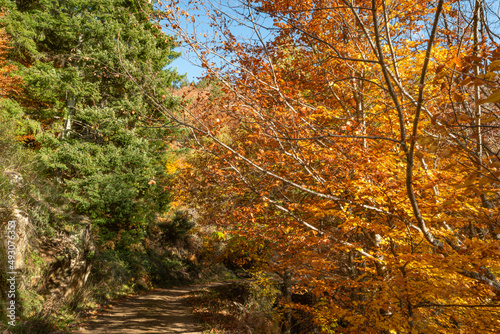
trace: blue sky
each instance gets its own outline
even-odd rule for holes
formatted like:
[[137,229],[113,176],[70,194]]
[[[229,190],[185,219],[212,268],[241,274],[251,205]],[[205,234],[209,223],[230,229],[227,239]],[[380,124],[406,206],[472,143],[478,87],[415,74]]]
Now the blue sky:
[[[255,38],[255,32],[249,27],[242,26],[234,21],[235,17],[247,22],[241,15],[249,12],[245,9],[246,1],[236,0],[212,0],[208,2],[216,8],[224,12],[229,17],[231,17],[231,23],[229,28],[233,35],[246,40]],[[170,67],[177,68],[178,74],[187,74],[187,78],[190,82],[194,81],[198,81],[203,74],[204,70],[193,56],[189,54],[189,49],[181,47],[177,50],[183,53],[181,57],[173,61]],[[190,14],[194,13],[196,16],[196,21],[195,28],[198,33],[206,33],[207,37],[206,39],[210,40],[213,34],[213,30],[209,26],[209,20],[201,9],[194,11],[190,11]],[[272,20],[261,16],[256,20],[263,26],[272,26]],[[185,24],[185,29],[192,31],[193,27],[183,21],[183,27]],[[268,36],[269,32],[262,31],[265,40]],[[186,0],[181,0],[179,6],[185,6]],[[212,61],[218,63],[217,59],[212,58]],[[167,35],[170,32],[166,31]]]
[[197,81],[200,79],[198,78],[202,76],[203,69],[198,66],[193,65],[192,63],[182,57],[180,57],[172,62],[170,66],[173,68],[177,68],[178,73],[181,74],[186,74],[189,82]]

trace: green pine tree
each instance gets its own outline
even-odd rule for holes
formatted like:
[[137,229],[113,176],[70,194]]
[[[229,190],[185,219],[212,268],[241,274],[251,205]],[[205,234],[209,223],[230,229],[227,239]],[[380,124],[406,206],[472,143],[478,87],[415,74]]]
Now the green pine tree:
[[[102,241],[122,236],[124,246],[141,240],[149,224],[168,207],[169,197],[163,186],[170,176],[166,174],[164,166],[168,157],[165,142],[176,134],[172,127],[168,127],[169,121],[148,104],[147,96],[129,76],[135,77],[142,85],[147,84],[156,94],[165,95],[167,89],[182,82],[183,78],[174,70],[166,68],[180,54],[175,51],[175,40],[161,32],[149,18],[154,12],[154,4],[143,0],[59,0],[17,1],[0,0],[0,6],[8,13],[1,23],[12,37],[11,59],[18,63],[19,72],[25,83],[25,93],[16,102],[23,107],[24,117],[39,125],[35,135],[40,144],[39,159],[46,171],[62,182],[67,197],[76,211],[90,216],[98,228]],[[173,99],[165,101],[171,108],[175,108],[177,102]]]

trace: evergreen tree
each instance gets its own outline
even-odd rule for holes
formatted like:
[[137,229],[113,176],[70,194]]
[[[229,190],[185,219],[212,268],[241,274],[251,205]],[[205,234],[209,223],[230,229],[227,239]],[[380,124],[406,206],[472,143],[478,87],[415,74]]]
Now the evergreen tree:
[[[156,93],[164,95],[167,89],[182,81],[183,77],[166,68],[180,53],[174,51],[175,40],[166,35],[149,19],[154,12],[154,5],[145,0],[60,0],[12,1],[2,0],[0,6],[9,13],[1,22],[12,37],[11,59],[18,62],[19,73],[25,81],[25,93],[17,101],[24,109],[24,117],[38,122],[39,128],[35,138],[41,143],[40,160],[49,173],[63,182],[67,195],[77,212],[89,215],[100,229],[103,240],[116,238],[118,231],[125,244],[141,240],[147,226],[157,214],[166,209],[169,197],[161,185],[170,177],[164,171],[166,138],[173,135],[171,128],[156,126],[158,121],[168,123],[148,102],[145,95],[127,74],[148,82]],[[173,109],[176,104],[175,100],[166,101]]]

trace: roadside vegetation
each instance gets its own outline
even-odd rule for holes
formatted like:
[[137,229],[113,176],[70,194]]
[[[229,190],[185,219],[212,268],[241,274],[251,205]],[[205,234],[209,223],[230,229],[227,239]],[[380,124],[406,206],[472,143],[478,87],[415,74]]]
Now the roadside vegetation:
[[[171,206],[170,183],[176,173],[165,168],[183,151],[174,144],[185,135],[176,127],[168,126],[170,121],[151,107],[139,88],[126,75],[141,73],[154,77],[152,84],[162,96],[186,80],[168,65],[180,54],[175,51],[175,39],[161,32],[149,18],[156,11],[148,1],[15,1],[0,1],[1,16],[0,21],[0,227],[3,235],[8,221],[17,221],[16,260],[12,262],[17,274],[15,327],[7,324],[6,305],[12,300],[5,292],[9,260],[3,241],[1,253],[1,328],[17,333],[45,333],[70,330],[80,316],[114,298],[159,286],[186,284],[202,277],[202,266],[195,260],[201,241],[191,230],[194,224],[190,217]],[[170,97],[163,102],[174,110],[179,103],[178,98]]]

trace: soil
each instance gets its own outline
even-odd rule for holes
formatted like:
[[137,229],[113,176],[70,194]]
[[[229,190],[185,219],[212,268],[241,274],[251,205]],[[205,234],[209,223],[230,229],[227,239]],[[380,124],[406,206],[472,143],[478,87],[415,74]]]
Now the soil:
[[186,305],[186,301],[189,296],[190,292],[198,290],[216,284],[206,284],[202,285],[196,285],[167,289],[156,289],[146,294],[130,298],[116,303],[114,307],[83,324],[80,333],[85,334],[101,334],[105,333],[114,334],[172,333],[195,334],[202,334],[203,328],[192,313],[190,307]]

